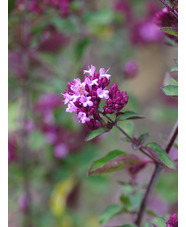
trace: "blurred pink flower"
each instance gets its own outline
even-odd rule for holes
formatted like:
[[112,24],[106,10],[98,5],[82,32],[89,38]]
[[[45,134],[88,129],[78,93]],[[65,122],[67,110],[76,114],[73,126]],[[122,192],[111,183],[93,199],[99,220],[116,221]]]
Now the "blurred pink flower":
[[137,75],[139,66],[136,60],[130,59],[132,60],[127,60],[129,61],[125,62],[123,69],[123,72],[126,77],[131,78],[135,77]]
[[69,151],[69,150],[66,144],[62,143],[55,145],[54,150],[54,156],[58,159],[63,159],[68,155]]
[[178,219],[175,213],[171,215],[169,219],[166,223],[166,227],[178,227]]

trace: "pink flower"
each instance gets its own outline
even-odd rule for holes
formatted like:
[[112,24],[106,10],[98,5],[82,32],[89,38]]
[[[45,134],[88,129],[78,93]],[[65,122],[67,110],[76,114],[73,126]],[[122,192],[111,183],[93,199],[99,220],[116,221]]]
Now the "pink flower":
[[63,97],[66,99],[62,101],[64,101],[64,104],[66,104],[74,99],[73,98],[73,97],[67,93],[63,94],[62,93],[60,94],[64,96]]
[[124,75],[129,78],[132,78],[136,76],[138,72],[138,67],[139,67],[137,62],[134,60],[132,59],[128,61],[124,64],[123,71]]
[[64,99],[64,103],[68,105],[66,112],[77,112],[77,117],[81,123],[85,123],[89,128],[94,129],[101,127],[103,123],[100,117],[98,112],[101,99],[105,99],[108,100],[105,107],[103,107],[105,113],[115,113],[122,109],[126,105],[128,101],[128,97],[126,92],[120,92],[115,84],[111,90],[106,90],[106,89],[110,82],[111,75],[107,74],[104,68],[99,69],[99,73],[95,72],[95,66],[91,65],[88,70],[83,70],[84,74],[87,73],[91,75],[89,76],[85,75],[82,82],[78,77],[72,81],[68,82],[67,89],[63,95]]
[[89,106],[93,106],[93,102],[91,101],[91,97],[87,97],[83,96],[80,98],[80,102],[83,103],[84,108],[85,107]]
[[77,107],[75,106],[73,102],[69,102],[68,107],[66,110],[66,112],[71,112],[69,113],[76,112],[77,111]]
[[91,65],[91,67],[88,66],[89,70],[83,70],[84,75],[86,73],[88,73],[92,76],[93,76],[96,68],[95,66]]
[[104,68],[102,68],[99,70],[100,76],[100,78],[102,78],[106,77],[108,79],[112,76],[109,74],[105,74],[109,71],[110,67],[106,72]]
[[89,77],[86,77],[85,80],[85,82],[90,88],[94,85],[98,85],[98,81],[97,83],[98,79],[91,80]]
[[90,121],[90,118],[86,116],[87,115],[83,112],[79,112],[78,114],[79,122],[81,122],[83,124],[88,121]]
[[101,98],[109,99],[107,98],[109,98],[109,94],[108,96],[109,92],[108,90],[101,89],[103,88],[98,88],[97,91],[97,95]]
[[64,158],[68,155],[69,151],[68,147],[63,143],[59,143],[61,144],[57,144],[54,148],[54,156],[59,159],[63,159]]

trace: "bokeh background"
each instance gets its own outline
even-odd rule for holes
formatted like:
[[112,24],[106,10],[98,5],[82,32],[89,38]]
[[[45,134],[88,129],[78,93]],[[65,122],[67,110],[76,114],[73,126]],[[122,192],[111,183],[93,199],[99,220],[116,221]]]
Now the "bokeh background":
[[[170,73],[170,68],[174,66],[177,55],[177,46],[172,43],[154,23],[155,14],[163,7],[159,1],[153,0],[98,0],[9,0],[9,112],[9,138],[8,142],[9,180],[9,227],[31,226],[82,227],[99,227],[99,214],[110,204],[120,202],[119,196],[123,193],[131,192],[130,185],[124,187],[121,182],[128,182],[130,177],[127,171],[123,170],[110,174],[98,176],[87,176],[88,168],[93,160],[97,159],[113,149],[121,149],[128,152],[134,152],[129,144],[121,140],[122,136],[115,128],[108,134],[90,142],[84,142],[88,129],[77,121],[76,116],[65,112],[61,94],[66,88],[67,82],[77,77],[83,78],[83,69],[86,69],[88,64],[95,65],[98,71],[102,66],[106,69],[110,68],[111,84],[118,83],[120,89],[128,92],[129,101],[125,109],[143,114],[146,118],[134,122],[136,135],[149,132],[148,141],[156,141],[163,145],[177,118],[177,100],[165,97],[160,88],[166,83],[165,79],[170,75],[177,78],[176,73]],[[165,170],[160,177],[153,195],[148,207],[150,211],[146,218],[150,219],[156,214],[160,215],[171,214],[177,211],[177,171]],[[154,167],[149,165],[136,176],[136,181],[144,185],[148,183]],[[116,218],[110,221],[107,226],[121,225],[132,221],[128,214],[122,214]],[[133,199],[135,204],[139,203],[144,191],[140,189],[138,195]],[[177,160],[177,148],[173,147],[170,154],[173,159]]]

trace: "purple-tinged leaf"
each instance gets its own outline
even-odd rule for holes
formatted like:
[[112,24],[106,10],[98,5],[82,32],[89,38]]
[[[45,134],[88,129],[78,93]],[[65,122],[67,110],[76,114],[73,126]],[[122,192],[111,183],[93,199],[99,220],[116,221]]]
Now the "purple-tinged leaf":
[[110,152],[103,157],[93,162],[88,171],[88,175],[93,175],[111,172],[117,171],[122,169],[129,168],[136,165],[137,164],[141,163],[141,161],[137,156],[132,154],[128,154],[125,152],[118,150],[114,150]]
[[144,143],[148,136],[148,133],[143,133],[145,134],[140,135],[138,139],[137,138],[138,141],[141,145],[144,144]]
[[177,37],[178,35],[177,29],[173,27],[164,27],[159,29],[163,30],[162,31],[166,33]]

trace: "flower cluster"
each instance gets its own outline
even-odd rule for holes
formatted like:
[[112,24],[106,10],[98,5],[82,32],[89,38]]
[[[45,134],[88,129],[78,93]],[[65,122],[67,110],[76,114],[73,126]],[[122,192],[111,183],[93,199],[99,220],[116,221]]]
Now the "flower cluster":
[[166,223],[166,227],[178,227],[178,219],[175,213],[171,215],[169,219]]
[[[178,31],[178,20],[166,6],[165,8],[164,8],[158,12],[155,16],[155,23],[161,28],[168,28],[170,27],[175,29],[175,31]],[[168,37],[172,39],[176,42],[178,41],[178,38],[176,36],[165,33]],[[176,14],[178,11],[176,8],[175,10]]]
[[128,100],[127,92],[121,92],[118,88],[116,83],[110,89],[106,89],[109,84],[111,75],[106,73],[109,71],[102,68],[99,71],[99,73],[95,72],[96,68],[92,64],[88,71],[87,69],[83,71],[85,75],[82,82],[78,77],[72,81],[68,82],[68,89],[62,94],[64,98],[64,104],[68,104],[66,111],[71,113],[73,112],[77,112],[77,117],[82,124],[86,123],[89,128],[94,129],[101,127],[101,117],[99,116],[100,104],[101,100],[106,100],[106,106],[103,107],[104,111],[104,114],[109,114],[117,112],[123,108],[127,104]]
[[106,106],[103,107],[104,111],[108,114],[113,114],[111,113],[117,112],[123,108],[127,104],[129,96],[128,98],[127,93],[126,91],[121,92],[118,88],[117,84],[113,84],[109,91],[109,97],[107,101],[106,102]]

